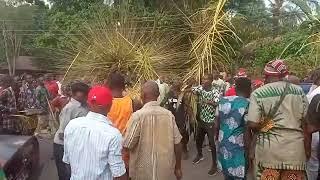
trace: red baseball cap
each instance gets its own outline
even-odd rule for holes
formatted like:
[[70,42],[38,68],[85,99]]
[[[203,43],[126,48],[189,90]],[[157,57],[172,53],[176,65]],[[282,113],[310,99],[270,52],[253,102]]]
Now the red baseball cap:
[[99,85],[97,86],[92,87],[88,94],[88,97],[87,102],[89,105],[93,105],[93,103],[97,104],[98,105],[104,106],[112,104],[112,101],[113,99],[111,90],[106,87],[100,85],[99,87]]

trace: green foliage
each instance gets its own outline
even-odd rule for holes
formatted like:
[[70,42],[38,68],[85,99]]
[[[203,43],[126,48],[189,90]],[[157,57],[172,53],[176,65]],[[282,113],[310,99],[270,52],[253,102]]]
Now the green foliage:
[[275,59],[288,59],[292,58],[299,57],[307,53],[308,53],[308,48],[303,49],[305,50],[300,51],[301,48],[306,41],[307,37],[309,36],[307,32],[301,31],[297,31],[299,32],[294,32],[283,35],[285,36],[279,37],[277,39],[265,44],[262,44],[261,47],[257,48],[255,51],[255,59],[253,63],[254,68],[255,67],[262,67],[268,62]]
[[5,57],[4,39],[3,34],[11,36],[14,36],[22,42],[21,46],[20,55],[30,55],[30,48],[32,48],[33,41],[34,37],[33,36],[33,32],[37,30],[39,26],[37,26],[35,18],[36,16],[37,18],[41,17],[41,9],[46,8],[40,3],[36,5],[28,4],[23,4],[17,7],[13,6],[9,4],[3,4],[0,8],[0,28],[1,33],[0,38],[0,61],[4,61]]

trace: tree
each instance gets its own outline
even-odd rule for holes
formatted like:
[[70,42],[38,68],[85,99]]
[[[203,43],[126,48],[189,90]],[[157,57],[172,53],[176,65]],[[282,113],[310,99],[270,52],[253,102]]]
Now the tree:
[[34,17],[42,17],[38,9],[44,8],[44,4],[40,2],[33,2],[34,4],[29,3],[25,1],[1,1],[0,12],[0,20],[1,18],[0,26],[1,30],[0,43],[0,61],[6,61],[8,65],[9,73],[14,76],[15,72],[15,62],[16,58],[20,55],[30,55],[30,47],[32,47],[35,32],[37,32],[37,28]]

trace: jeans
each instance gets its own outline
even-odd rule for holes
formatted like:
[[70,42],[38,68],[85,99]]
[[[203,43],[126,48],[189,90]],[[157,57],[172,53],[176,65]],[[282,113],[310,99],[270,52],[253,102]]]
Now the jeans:
[[207,123],[202,121],[198,121],[197,131],[196,138],[196,145],[198,153],[198,155],[202,156],[203,155],[202,153],[203,143],[206,135],[208,136],[209,144],[211,150],[212,156],[212,162],[215,167],[216,163],[216,150],[215,145],[214,128],[214,123]]
[[64,146],[59,144],[55,144],[54,142],[53,147],[53,151],[56,165],[58,173],[59,180],[69,180],[71,176],[70,165],[67,164],[62,161],[64,153]]

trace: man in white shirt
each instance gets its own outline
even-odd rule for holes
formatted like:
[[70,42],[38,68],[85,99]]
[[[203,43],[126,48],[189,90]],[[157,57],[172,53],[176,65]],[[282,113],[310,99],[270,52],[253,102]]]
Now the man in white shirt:
[[159,101],[160,105],[163,105],[165,103],[167,94],[169,93],[170,89],[169,85],[166,83],[165,83],[163,79],[165,78],[162,76],[161,75],[157,81],[156,79],[156,83],[158,84],[160,94],[158,98],[158,103]]
[[121,152],[122,148],[122,136],[118,129],[113,127],[111,121],[106,117],[111,107],[112,103],[112,93],[108,88],[101,86],[95,86],[90,91],[88,95],[88,104],[90,112],[84,117],[77,118],[71,121],[67,126],[64,133],[64,154],[63,161],[68,164],[70,164],[71,170],[71,180],[127,180],[125,165],[123,161]]

